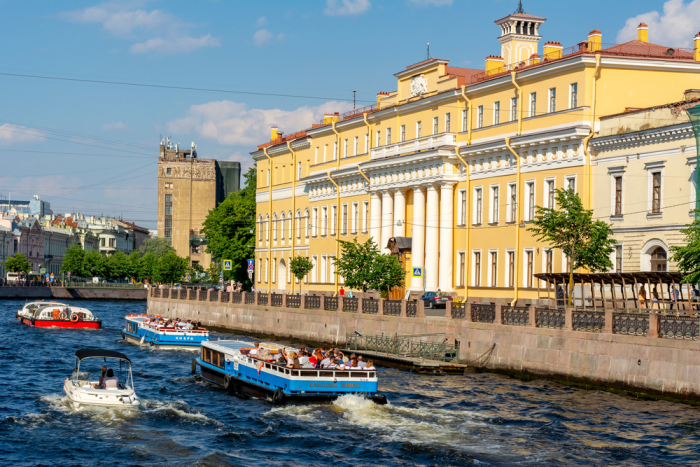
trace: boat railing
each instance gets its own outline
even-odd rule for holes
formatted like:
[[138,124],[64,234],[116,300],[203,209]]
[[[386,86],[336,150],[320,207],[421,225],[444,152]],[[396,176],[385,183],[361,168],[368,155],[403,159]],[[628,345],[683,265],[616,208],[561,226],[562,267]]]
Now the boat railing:
[[[283,365],[267,362],[264,363],[264,368],[294,377],[310,377],[327,378],[331,377],[336,378],[376,378],[376,371],[350,370],[310,369],[290,369]],[[256,359],[250,359],[254,362],[260,362]]]

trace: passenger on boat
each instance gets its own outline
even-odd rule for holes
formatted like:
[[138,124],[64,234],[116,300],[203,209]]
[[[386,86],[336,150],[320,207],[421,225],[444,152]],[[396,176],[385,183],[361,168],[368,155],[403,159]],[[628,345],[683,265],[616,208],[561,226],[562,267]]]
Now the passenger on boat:
[[346,366],[347,369],[355,370],[359,370],[361,368],[358,366],[358,362],[356,357],[355,359],[354,355],[351,359],[349,364],[347,365]]
[[322,359],[320,363],[320,367],[322,368],[326,368],[331,364],[334,357],[334,355],[332,351],[330,351],[325,354],[325,358]]
[[105,366],[104,365],[101,369],[101,376],[100,374],[99,382],[94,384],[93,385],[94,388],[98,388],[102,386],[103,384],[103,382],[107,372],[107,367]]
[[287,354],[286,351],[283,351],[286,358],[288,362],[286,366],[288,367],[286,368],[298,369],[302,368],[302,366],[299,360],[299,355],[293,352],[291,354]]
[[375,368],[372,360],[368,360],[365,368],[363,369],[368,370],[376,370],[376,368]]
[[254,349],[252,349],[249,351],[249,355],[252,356],[257,356],[259,352],[260,343],[259,342],[255,342],[254,345]]
[[357,366],[361,369],[363,369],[367,366],[367,362],[364,362],[363,359],[362,355],[359,355],[357,358],[358,362]]
[[103,381],[104,390],[105,389],[118,389],[118,378],[114,376],[114,372],[111,368],[107,370],[106,376]]

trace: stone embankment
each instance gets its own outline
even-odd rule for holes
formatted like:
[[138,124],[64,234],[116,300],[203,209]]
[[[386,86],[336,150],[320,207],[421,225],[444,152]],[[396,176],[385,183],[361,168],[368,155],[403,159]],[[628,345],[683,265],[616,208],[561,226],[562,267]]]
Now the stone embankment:
[[366,335],[410,335],[443,333],[451,336],[459,347],[459,361],[485,369],[550,377],[561,380],[675,398],[700,400],[700,340],[700,318],[678,317],[674,315],[629,313],[607,310],[548,309],[534,306],[512,307],[502,304],[484,304],[468,303],[459,307],[449,304],[443,316],[425,316],[422,301],[390,301],[291,295],[236,293],[184,290],[153,289],[148,300],[148,312],[164,316],[201,321],[205,325],[225,328],[241,332],[328,343],[338,347],[344,345],[346,335],[356,332]]
[[148,291],[142,288],[134,289],[100,288],[76,288],[54,287],[10,287],[0,287],[0,299],[36,299],[40,300],[45,299],[51,299],[68,300],[75,299],[98,300],[147,300]]

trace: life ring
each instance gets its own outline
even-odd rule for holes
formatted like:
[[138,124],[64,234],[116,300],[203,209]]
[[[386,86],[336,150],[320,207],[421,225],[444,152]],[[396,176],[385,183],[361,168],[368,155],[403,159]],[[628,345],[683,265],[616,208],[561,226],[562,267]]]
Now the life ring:
[[281,404],[284,402],[285,396],[284,391],[283,393],[282,389],[279,388],[274,391],[272,398],[272,401],[276,404]]
[[73,323],[77,323],[79,320],[80,319],[77,313],[72,313],[70,316],[70,321]]
[[60,316],[60,314],[59,310],[53,310],[52,315],[53,320],[59,320]]
[[64,320],[68,319],[68,316],[66,312],[65,311],[61,311],[59,315],[59,319]]

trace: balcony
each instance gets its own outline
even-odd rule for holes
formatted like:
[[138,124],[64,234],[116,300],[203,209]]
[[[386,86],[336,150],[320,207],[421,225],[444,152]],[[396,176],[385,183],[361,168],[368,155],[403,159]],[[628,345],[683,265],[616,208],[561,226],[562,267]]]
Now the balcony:
[[190,234],[190,245],[203,245],[207,243],[207,240],[205,235],[201,234]]
[[445,146],[456,146],[456,133],[442,133],[444,134],[433,135],[416,139],[383,146],[377,148],[371,149],[371,159],[376,159],[427,150],[433,149]]

